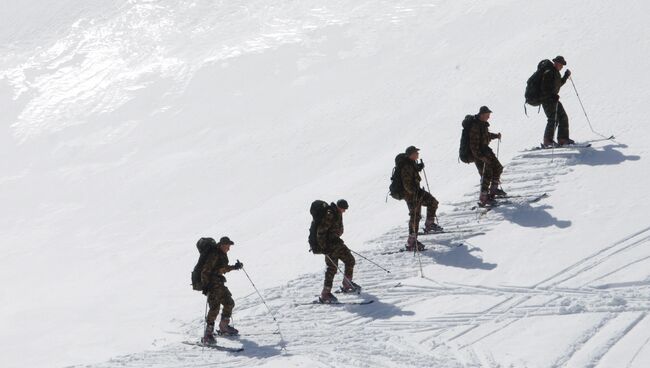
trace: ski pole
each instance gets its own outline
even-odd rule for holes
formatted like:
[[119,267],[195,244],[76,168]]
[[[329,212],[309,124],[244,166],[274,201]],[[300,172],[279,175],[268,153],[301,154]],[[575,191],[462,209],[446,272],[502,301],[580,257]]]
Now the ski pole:
[[586,111],[579,95],[577,89],[573,80],[571,76],[569,76],[569,80],[571,81],[572,85],[580,104],[587,121],[590,128],[593,133],[602,137],[602,138],[609,139],[613,138],[613,136],[609,137],[605,137],[605,136],[599,133],[594,130],[586,112]]
[[[284,341],[285,341],[281,332],[279,323],[276,318],[274,314],[259,291],[246,271],[242,265],[242,270],[255,290],[258,295],[267,309],[272,318],[276,323],[281,340],[284,345]],[[239,260],[236,261],[239,262]],[[284,347],[281,348],[284,349]]]
[[350,250],[351,252],[360,257],[368,261],[379,268],[387,272],[388,273],[390,273],[390,271],[385,268],[381,266],[375,262],[364,256],[351,249]]
[[[205,335],[205,331],[207,328],[207,318],[208,308],[209,292],[207,296],[206,295],[206,300],[204,318],[204,337]],[[202,353],[205,347],[204,344],[200,344],[202,345]]]
[[[553,135],[555,135],[557,130],[558,130],[559,124],[558,116],[559,104],[559,97],[558,95],[558,100],[556,103],[555,114],[555,118],[554,116],[555,123],[554,128]],[[555,161],[554,160],[554,151],[555,145],[556,144],[552,143],[552,147],[551,162]],[[552,138],[551,141],[553,142]]]
[[[423,166],[422,170],[424,174],[425,180],[427,187],[428,192],[430,193],[431,191],[429,185],[427,176],[426,171]],[[424,164],[422,159],[421,162],[423,164]]]
[[499,158],[499,154],[500,146],[501,138],[498,138],[497,153],[497,159]]
[[[415,230],[415,254],[417,254],[421,278],[424,278],[420,252],[417,236],[419,229],[418,230],[419,224],[419,219]],[[419,216],[420,218],[421,207],[421,203],[424,198],[424,194],[422,194],[422,196],[420,200],[416,202],[416,210],[414,220],[414,223]]]

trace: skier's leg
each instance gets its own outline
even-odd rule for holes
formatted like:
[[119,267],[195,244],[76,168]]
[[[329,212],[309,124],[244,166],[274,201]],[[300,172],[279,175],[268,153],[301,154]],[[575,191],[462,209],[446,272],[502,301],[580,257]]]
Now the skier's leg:
[[547,123],[544,134],[544,145],[552,145],[554,141],[553,140],[555,134],[556,118],[556,109],[558,105],[556,102],[547,102],[542,105],[545,114],[547,118]]
[[221,302],[221,294],[218,287],[214,287],[209,291],[208,297],[209,311],[206,318],[207,325],[214,325],[215,322],[220,310]]
[[332,262],[338,262],[338,260],[330,254],[327,254],[325,257],[326,270],[325,275],[324,288],[330,290],[331,290],[333,283],[334,276],[337,271],[337,264]]
[[238,330],[231,326],[230,325],[230,321],[233,309],[235,305],[232,295],[227,287],[224,286],[220,288],[221,300],[221,304],[223,305],[223,309],[219,326],[220,333],[225,334],[237,334]]
[[557,113],[558,119],[558,143],[562,145],[567,144],[574,143],[570,140],[569,129],[569,125],[568,116],[562,104],[558,102],[558,109]]
[[440,231],[443,229],[435,222],[436,214],[439,203],[436,198],[429,193],[423,190],[423,204],[427,209],[425,224],[425,231],[429,232],[430,231]]

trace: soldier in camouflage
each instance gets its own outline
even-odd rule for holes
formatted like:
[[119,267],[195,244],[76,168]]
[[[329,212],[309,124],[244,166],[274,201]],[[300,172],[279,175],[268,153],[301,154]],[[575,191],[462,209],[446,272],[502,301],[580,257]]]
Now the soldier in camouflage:
[[420,184],[421,180],[419,172],[424,169],[424,162],[418,163],[419,155],[419,149],[414,146],[409,146],[405,151],[406,159],[404,164],[400,167],[400,175],[404,190],[404,198],[407,203],[409,214],[409,236],[406,247],[407,250],[415,250],[416,245],[419,250],[424,250],[424,245],[417,240],[418,229],[421,218],[421,206],[427,207],[427,212],[424,232],[434,232],[444,230],[435,222],[437,209],[439,203],[431,194],[422,188]]
[[203,293],[208,297],[209,311],[206,317],[206,328],[202,342],[208,344],[214,344],[216,341],[214,335],[214,324],[222,304],[223,306],[219,328],[219,333],[227,335],[234,335],[238,334],[238,330],[229,325],[233,309],[235,305],[232,295],[225,285],[226,280],[224,274],[233,270],[237,270],[242,269],[243,265],[240,261],[231,266],[229,262],[227,254],[231,247],[234,243],[227,237],[222,237],[217,244],[217,248],[209,254],[208,258],[201,271],[201,280],[203,287]]
[[354,292],[360,290],[359,286],[352,281],[355,263],[355,259],[341,237],[344,231],[342,216],[349,207],[348,202],[342,198],[336,203],[331,203],[323,219],[317,227],[317,241],[320,247],[324,250],[326,267],[324,286],[319,300],[323,303],[328,303],[337,302],[337,299],[331,292],[334,276],[337,272],[339,259],[344,263],[344,277],[341,288],[342,292]]
[[[547,118],[547,125],[544,134],[544,146],[549,147],[560,145],[573,144],[576,142],[569,138],[569,123],[567,114],[562,104],[559,100],[559,92],[562,86],[564,85],[571,74],[570,70],[566,70],[564,76],[560,76],[560,71],[566,64],[565,60],[562,56],[558,56],[552,60],[554,64],[554,68],[546,70],[542,75],[540,97],[543,109]],[[556,124],[558,125],[557,139],[557,143],[553,140]]]
[[488,121],[492,112],[487,106],[482,106],[479,111],[470,122],[471,126],[469,134],[469,145],[473,158],[481,179],[481,191],[479,199],[482,205],[486,205],[493,201],[496,196],[505,196],[506,194],[499,186],[503,167],[489,145],[492,139],[501,139],[501,133],[496,134],[488,131],[490,125]]

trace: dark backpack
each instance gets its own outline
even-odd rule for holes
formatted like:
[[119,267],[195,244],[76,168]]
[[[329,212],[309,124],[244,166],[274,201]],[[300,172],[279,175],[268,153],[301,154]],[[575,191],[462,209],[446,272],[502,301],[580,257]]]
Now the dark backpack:
[[527,81],[527,84],[525,92],[525,102],[530,105],[534,106],[538,106],[542,104],[541,95],[541,85],[542,79],[544,72],[548,70],[553,68],[553,62],[547,59],[546,59],[539,62],[536,70]]
[[212,238],[200,238],[197,243],[196,246],[200,254],[200,257],[191,274],[191,278],[193,290],[203,291],[203,286],[201,280],[201,274],[204,265],[208,257],[213,251],[217,249],[217,245],[216,241]]
[[462,130],[460,142],[459,153],[459,158],[461,162],[467,163],[471,163],[475,161],[475,158],[474,158],[470,148],[470,130],[473,125],[474,121],[474,115],[466,115],[462,123]]
[[330,206],[327,202],[320,200],[315,200],[310,207],[310,213],[312,217],[312,220],[309,232],[308,242],[310,247],[309,251],[315,254],[323,254],[325,250],[321,248],[317,241],[317,230],[318,226],[321,222],[325,216]]
[[399,153],[395,158],[395,166],[393,169],[391,177],[391,183],[389,186],[389,192],[391,197],[397,200],[401,200],[404,199],[404,192],[405,192],[401,175],[401,170],[404,164],[408,158],[405,153]]

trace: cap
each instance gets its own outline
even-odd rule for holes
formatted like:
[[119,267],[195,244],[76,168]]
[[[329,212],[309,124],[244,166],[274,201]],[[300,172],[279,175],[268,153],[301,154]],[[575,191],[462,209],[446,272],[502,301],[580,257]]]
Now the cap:
[[407,156],[409,156],[413,153],[418,151],[421,149],[414,147],[416,146],[410,146],[406,148],[405,152]]
[[348,209],[349,207],[348,202],[344,199],[339,199],[336,203],[337,207],[344,209]]
[[556,63],[563,64],[561,65],[565,65],[567,64],[566,61],[563,56],[557,55],[552,61]]
[[486,106],[481,106],[479,110],[479,114],[488,113],[492,113],[492,111]]
[[225,236],[223,237],[221,237],[218,243],[218,245],[233,245],[234,243],[235,242],[231,241],[229,237]]

